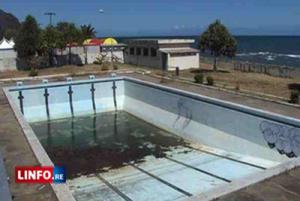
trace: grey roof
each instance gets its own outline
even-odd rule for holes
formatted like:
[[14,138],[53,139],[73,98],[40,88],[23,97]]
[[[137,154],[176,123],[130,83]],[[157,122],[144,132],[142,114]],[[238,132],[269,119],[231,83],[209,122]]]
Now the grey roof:
[[197,49],[189,47],[185,47],[187,48],[160,48],[159,51],[166,53],[197,53],[201,52]]
[[[128,45],[123,43],[117,43],[119,44],[109,45],[102,44],[99,46],[103,47],[112,47],[110,46],[117,47],[125,47]],[[96,45],[98,46],[100,45]]]
[[194,39],[183,39],[169,38],[171,39],[164,38],[156,38],[158,39],[152,38],[139,38],[137,39],[129,39],[125,40],[125,43],[149,43],[166,44],[178,44],[187,43],[191,44],[196,42],[195,41]]

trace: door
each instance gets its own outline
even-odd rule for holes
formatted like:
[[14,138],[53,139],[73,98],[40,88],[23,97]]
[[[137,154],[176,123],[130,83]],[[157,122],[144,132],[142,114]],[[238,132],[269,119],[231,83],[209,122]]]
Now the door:
[[168,54],[166,53],[162,53],[162,70],[166,71],[168,69],[168,65],[167,67],[168,63]]

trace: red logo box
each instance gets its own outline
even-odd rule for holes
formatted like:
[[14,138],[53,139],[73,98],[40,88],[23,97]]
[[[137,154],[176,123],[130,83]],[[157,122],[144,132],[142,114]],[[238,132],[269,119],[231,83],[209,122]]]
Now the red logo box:
[[15,182],[18,183],[52,183],[53,181],[53,170],[54,168],[50,166],[42,166],[44,167],[38,166],[23,166],[21,167],[16,167],[15,170]]

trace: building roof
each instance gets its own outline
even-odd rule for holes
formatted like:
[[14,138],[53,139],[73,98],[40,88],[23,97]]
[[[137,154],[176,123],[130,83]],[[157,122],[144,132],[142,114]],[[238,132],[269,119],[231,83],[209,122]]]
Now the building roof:
[[139,39],[127,39],[125,43],[134,43],[145,44],[149,43],[154,44],[152,43],[161,44],[190,44],[195,43],[195,40],[193,39],[159,39],[151,38],[153,39],[146,38],[142,39],[143,38]]
[[201,52],[197,49],[189,47],[184,47],[186,48],[160,48],[159,50],[160,52],[169,53],[197,53]]
[[127,45],[123,43],[120,43],[111,45],[103,44],[102,43],[101,47],[126,47]]
[[13,49],[14,47],[14,42],[13,41],[9,41],[4,38],[0,41],[0,49]]
[[196,41],[193,39],[159,39],[158,42],[158,44],[170,44],[177,43],[175,44],[180,43],[193,43]]

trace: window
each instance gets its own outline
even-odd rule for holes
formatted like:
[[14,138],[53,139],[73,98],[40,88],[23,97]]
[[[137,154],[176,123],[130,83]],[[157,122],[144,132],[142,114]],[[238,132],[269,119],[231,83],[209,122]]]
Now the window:
[[151,48],[151,55],[152,57],[156,57],[157,56],[157,52],[155,48]]
[[134,48],[132,46],[130,49],[130,55],[134,55]]
[[136,53],[138,56],[141,55],[141,48],[139,46],[136,50]]
[[149,51],[148,48],[143,48],[143,56],[148,56],[149,55]]

